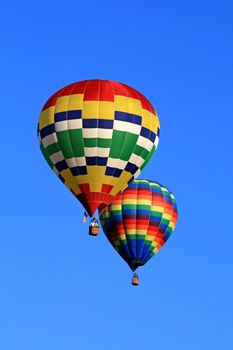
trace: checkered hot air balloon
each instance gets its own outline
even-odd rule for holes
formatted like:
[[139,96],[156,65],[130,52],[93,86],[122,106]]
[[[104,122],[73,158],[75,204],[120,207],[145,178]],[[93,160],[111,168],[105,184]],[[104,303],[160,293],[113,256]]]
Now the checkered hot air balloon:
[[126,85],[108,80],[86,80],[69,85],[56,92],[46,103],[42,110],[39,118],[38,135],[41,150],[47,162],[59,178],[83,205],[88,214],[92,216],[97,208],[102,204],[109,205],[116,195],[128,186],[128,183],[138,176],[151,157],[157,147],[159,139],[159,119],[154,109],[150,103],[141,93]]
[[[99,209],[100,220],[104,233],[114,248],[127,263],[133,272],[139,267],[146,264],[148,260],[156,254],[162,247],[172,233],[175,227],[177,219],[177,207],[174,195],[166,188],[158,183],[145,180],[134,180],[127,188],[116,197],[110,205]],[[134,275],[133,284],[137,284],[137,280]]]

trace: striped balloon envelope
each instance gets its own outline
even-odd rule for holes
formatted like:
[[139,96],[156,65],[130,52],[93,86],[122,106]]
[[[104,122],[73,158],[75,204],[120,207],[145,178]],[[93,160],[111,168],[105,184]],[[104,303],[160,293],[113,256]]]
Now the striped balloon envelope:
[[126,85],[108,80],[86,80],[69,85],[56,92],[45,104],[39,117],[38,136],[41,150],[47,162],[59,178],[83,205],[91,217],[95,211],[103,203],[108,205],[119,192],[127,187],[128,183],[138,176],[143,168],[149,161],[158,144],[159,136],[159,119],[154,109],[150,103],[141,93]]
[[172,233],[175,227],[177,219],[177,207],[174,195],[166,188],[158,183],[145,180],[135,180],[129,184],[128,188],[119,194],[110,205],[99,209],[100,221],[104,232],[111,244],[120,255],[128,264],[134,272],[138,267],[143,265],[160,250]]

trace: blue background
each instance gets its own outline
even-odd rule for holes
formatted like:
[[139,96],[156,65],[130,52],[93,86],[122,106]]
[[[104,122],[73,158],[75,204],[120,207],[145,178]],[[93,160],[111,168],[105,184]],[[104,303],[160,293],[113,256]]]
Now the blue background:
[[[233,27],[232,22],[233,6],[231,1],[200,0],[154,1],[68,1],[6,2],[2,3],[0,19],[1,69],[1,176],[0,265],[0,349],[5,350],[65,350],[114,349],[207,350],[233,350],[232,213],[232,138]],[[81,224],[83,208],[54,175],[45,162],[37,144],[36,133],[38,115],[47,98],[59,88],[72,82],[91,78],[103,78],[124,82],[145,94],[156,108],[161,122],[161,137],[158,150],[141,177],[157,180],[172,190],[177,198],[179,213],[178,225],[173,235],[162,250],[140,271],[140,287],[131,287],[131,273],[128,267],[112,248],[102,234],[95,239],[87,235],[88,226]]]

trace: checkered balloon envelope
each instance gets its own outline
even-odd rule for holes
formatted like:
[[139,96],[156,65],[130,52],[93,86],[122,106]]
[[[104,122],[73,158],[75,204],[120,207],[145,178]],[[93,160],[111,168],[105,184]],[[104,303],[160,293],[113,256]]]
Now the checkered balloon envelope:
[[74,83],[61,89],[51,96],[44,106],[40,114],[38,126],[38,135],[40,147],[46,161],[59,178],[83,205],[88,214],[92,216],[97,208],[102,204],[109,205],[117,194],[126,188],[130,182],[136,178],[151,158],[158,145],[160,128],[158,116],[149,101],[140,93],[127,85],[109,80],[100,80],[88,80]]

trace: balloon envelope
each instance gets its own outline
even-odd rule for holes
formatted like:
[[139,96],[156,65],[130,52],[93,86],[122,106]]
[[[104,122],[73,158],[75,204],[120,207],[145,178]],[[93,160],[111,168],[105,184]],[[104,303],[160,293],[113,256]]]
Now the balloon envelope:
[[100,221],[104,232],[111,244],[121,256],[128,264],[133,271],[144,264],[159,251],[170,236],[175,227],[177,219],[177,207],[174,195],[167,189],[158,183],[145,180],[135,180],[129,184],[128,188],[119,194],[110,205],[99,209]]
[[109,204],[120,191],[127,187],[128,183],[138,176],[143,168],[147,164],[158,144],[159,136],[159,122],[157,114],[151,104],[141,93],[126,85],[108,80],[87,80],[69,85],[56,92],[46,103],[42,110],[39,118],[38,133],[39,141],[42,152],[49,165],[60,179],[84,206],[88,214],[92,216],[101,203]]

